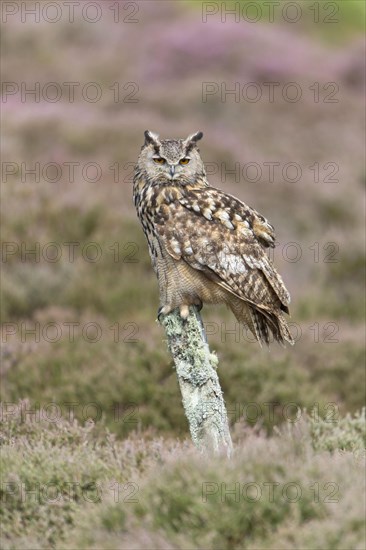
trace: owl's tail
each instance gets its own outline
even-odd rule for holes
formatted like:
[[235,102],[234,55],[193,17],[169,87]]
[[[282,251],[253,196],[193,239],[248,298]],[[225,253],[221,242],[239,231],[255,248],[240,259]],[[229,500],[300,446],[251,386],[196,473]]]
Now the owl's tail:
[[268,346],[271,342],[271,335],[278,342],[283,345],[287,342],[292,345],[295,343],[290,332],[283,313],[279,310],[275,312],[270,312],[258,310],[250,308],[254,326],[255,326],[255,334],[259,342],[265,342]]
[[285,318],[282,312],[279,308],[275,311],[270,311],[260,308],[256,308],[242,300],[230,300],[229,306],[238,321],[249,328],[260,344],[264,343],[268,345],[275,340],[284,346],[286,341],[293,346],[294,342]]

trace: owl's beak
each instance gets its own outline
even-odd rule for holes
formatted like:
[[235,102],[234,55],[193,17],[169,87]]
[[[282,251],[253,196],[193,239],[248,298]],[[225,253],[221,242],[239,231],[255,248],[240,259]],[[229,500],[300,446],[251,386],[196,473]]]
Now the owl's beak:
[[172,165],[170,167],[170,173],[171,177],[173,177],[175,173],[175,167],[176,166]]

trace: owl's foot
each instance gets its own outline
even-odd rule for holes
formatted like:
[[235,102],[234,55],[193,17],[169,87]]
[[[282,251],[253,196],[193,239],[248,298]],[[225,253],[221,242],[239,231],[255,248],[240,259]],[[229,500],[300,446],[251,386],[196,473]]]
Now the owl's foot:
[[[172,307],[168,305],[164,305],[166,306],[161,306],[158,310],[157,319],[160,323],[162,319],[162,317],[172,312],[175,308]],[[186,320],[188,318],[189,314],[189,305],[185,304],[183,304],[179,306],[180,313],[181,319]],[[202,303],[200,308],[201,309],[202,307]]]

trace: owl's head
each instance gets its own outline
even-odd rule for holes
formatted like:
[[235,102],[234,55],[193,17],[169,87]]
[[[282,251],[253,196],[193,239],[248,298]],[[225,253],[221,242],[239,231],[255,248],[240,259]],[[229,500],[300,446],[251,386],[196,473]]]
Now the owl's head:
[[144,132],[145,138],[145,142],[142,148],[138,161],[138,166],[139,170],[144,172],[149,182],[154,183],[167,183],[174,182],[178,184],[184,185],[196,182],[198,177],[205,177],[205,169],[197,147],[197,141],[203,137],[203,132],[197,132],[190,135],[185,139],[174,139],[160,140],[158,135],[148,130]]

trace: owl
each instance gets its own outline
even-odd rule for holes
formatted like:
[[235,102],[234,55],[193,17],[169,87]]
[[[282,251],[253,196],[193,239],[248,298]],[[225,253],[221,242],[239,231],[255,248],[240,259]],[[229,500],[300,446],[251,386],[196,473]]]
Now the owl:
[[234,314],[238,322],[250,329],[258,342],[269,344],[272,337],[281,344],[293,342],[284,314],[289,312],[290,295],[266,252],[267,248],[275,246],[275,235],[273,226],[258,212],[233,196],[209,185],[197,143],[203,136],[202,132],[195,133],[184,139],[160,139],[158,135],[150,131],[146,131],[143,145],[135,168],[133,190],[134,203],[147,240],[152,264],[157,276],[160,294],[159,315],[165,315],[178,308],[183,319],[187,318],[190,305],[196,305],[224,303]]

